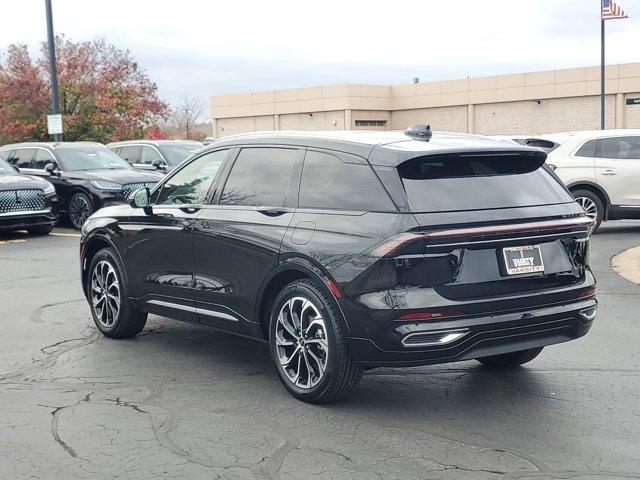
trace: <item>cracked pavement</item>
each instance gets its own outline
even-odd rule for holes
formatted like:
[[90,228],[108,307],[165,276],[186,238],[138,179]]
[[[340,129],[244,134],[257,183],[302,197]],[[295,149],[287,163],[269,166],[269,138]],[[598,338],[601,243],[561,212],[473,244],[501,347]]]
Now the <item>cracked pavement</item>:
[[523,368],[505,372],[487,371],[474,362],[408,369],[378,369],[366,373],[359,389],[342,402],[323,406],[306,405],[287,395],[271,365],[267,345],[209,329],[151,316],[143,333],[132,340],[110,340],[97,334],[79,284],[78,238],[71,236],[29,237],[24,234],[0,234],[0,240],[21,240],[0,243],[0,479],[116,479],[363,479],[640,479],[640,353],[640,287],[618,276],[609,268],[611,256],[640,242],[640,222],[610,222],[592,240],[591,260],[599,282],[600,312],[590,333],[580,340],[547,348],[540,357]]

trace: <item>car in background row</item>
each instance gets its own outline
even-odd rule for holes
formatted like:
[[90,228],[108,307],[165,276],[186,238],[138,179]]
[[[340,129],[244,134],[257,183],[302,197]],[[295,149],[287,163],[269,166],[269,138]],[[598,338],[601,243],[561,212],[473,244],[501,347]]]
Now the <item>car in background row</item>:
[[200,142],[187,140],[136,140],[108,143],[107,147],[137,169],[142,170],[147,170],[170,171],[191,155],[201,149],[205,146]]
[[568,132],[541,136],[541,138],[558,144],[558,147],[549,152],[547,162],[568,188],[589,217],[594,219],[596,229],[602,221],[620,219],[640,219],[640,129],[619,129],[615,130]]
[[492,135],[491,138],[502,141],[513,142],[523,146],[539,148],[548,153],[558,147],[559,144],[549,139],[522,135]]
[[52,230],[58,219],[57,210],[57,197],[53,185],[46,180],[38,177],[22,174],[5,159],[6,152],[0,152],[0,231],[8,231],[20,229],[26,229],[31,235],[47,235]]
[[592,223],[545,163],[546,154],[540,150],[469,135],[437,133],[420,124],[406,132],[266,132],[233,136],[216,141],[168,174],[156,187],[134,192],[129,204],[97,211],[83,226],[80,246],[82,285],[97,328],[109,338],[127,338],[141,332],[150,313],[210,326],[269,342],[273,364],[284,386],[295,398],[314,403],[333,401],[357,385],[366,369],[381,367],[405,367],[475,359],[492,368],[514,367],[533,360],[544,347],[585,336],[596,315],[595,280],[588,264],[589,233]]
[[101,144],[92,142],[70,142],[48,143],[32,142],[0,146],[0,156],[24,173],[44,179],[52,184],[59,199],[60,211],[66,215],[74,228],[80,229],[85,220],[95,211],[107,205],[126,203],[128,195],[133,191],[142,187],[153,187],[163,176],[157,173],[136,171],[125,161]]

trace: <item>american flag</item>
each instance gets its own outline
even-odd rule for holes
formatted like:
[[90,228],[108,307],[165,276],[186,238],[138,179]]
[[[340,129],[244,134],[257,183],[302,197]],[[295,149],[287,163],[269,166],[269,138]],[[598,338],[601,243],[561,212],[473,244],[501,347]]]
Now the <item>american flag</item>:
[[621,19],[628,18],[628,16],[621,7],[620,7],[612,0],[602,0],[602,20],[617,19]]

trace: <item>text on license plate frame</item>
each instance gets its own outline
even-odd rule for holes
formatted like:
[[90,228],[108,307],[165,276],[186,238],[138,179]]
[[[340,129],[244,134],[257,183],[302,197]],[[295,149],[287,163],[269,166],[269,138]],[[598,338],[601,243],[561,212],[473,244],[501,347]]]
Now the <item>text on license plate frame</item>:
[[[527,246],[505,247],[502,249],[506,273],[510,276],[537,273],[544,273],[544,263],[541,250],[540,245],[525,245]],[[520,252],[520,259],[522,259],[522,265],[515,266],[513,260],[516,260],[508,254],[512,254],[515,252]],[[531,252],[532,255],[525,256],[526,252]]]

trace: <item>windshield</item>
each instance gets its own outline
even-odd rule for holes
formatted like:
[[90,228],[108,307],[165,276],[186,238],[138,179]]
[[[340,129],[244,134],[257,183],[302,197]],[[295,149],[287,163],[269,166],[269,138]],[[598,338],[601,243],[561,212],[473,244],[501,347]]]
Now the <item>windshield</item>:
[[62,169],[66,171],[105,170],[129,170],[133,168],[127,162],[105,147],[103,146],[89,146],[77,147],[61,147],[56,149],[56,154],[61,164]]
[[186,144],[182,144],[160,145],[159,147],[169,165],[172,166],[176,166],[189,156],[202,148],[202,146],[198,144],[184,143]]
[[545,156],[525,158],[517,155],[491,156],[462,156],[434,155],[412,159],[400,165],[398,169],[413,212],[434,212],[457,211],[517,207],[564,203],[573,201],[562,185],[541,166]]
[[0,175],[5,174],[12,174],[16,173],[16,171],[7,161],[0,157]]

